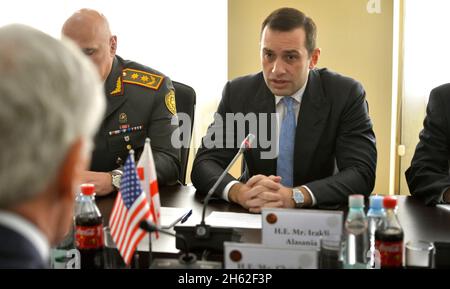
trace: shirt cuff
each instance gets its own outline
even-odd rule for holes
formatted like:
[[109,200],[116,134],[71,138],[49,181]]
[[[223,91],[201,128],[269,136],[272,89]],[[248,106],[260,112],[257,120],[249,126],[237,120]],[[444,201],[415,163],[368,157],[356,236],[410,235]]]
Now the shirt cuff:
[[311,190],[306,186],[304,186],[306,185],[300,186],[306,189],[310,196],[312,201],[312,207],[314,207],[315,206],[317,202],[315,197]]
[[229,202],[228,194],[230,190],[233,185],[239,183],[239,181],[234,180],[227,184],[223,191],[222,196],[222,198],[228,202]]
[[443,190],[440,195],[438,202],[438,204],[444,204],[446,203],[444,199],[444,195],[449,188],[447,188]]

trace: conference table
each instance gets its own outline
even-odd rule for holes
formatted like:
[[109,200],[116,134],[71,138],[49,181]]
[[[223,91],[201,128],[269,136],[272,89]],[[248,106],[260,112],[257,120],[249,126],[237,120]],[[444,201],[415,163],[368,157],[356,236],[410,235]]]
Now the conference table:
[[[186,186],[177,185],[177,186],[164,187],[160,188],[160,199],[162,207],[172,207],[192,209],[192,214],[184,225],[190,225],[194,226],[201,221],[203,206],[203,196],[197,193],[194,187],[190,185]],[[180,252],[175,246],[175,238],[160,233],[159,240],[152,242],[152,250],[157,256],[168,257],[173,257]],[[236,204],[232,204],[222,200],[211,198],[206,210],[206,217],[213,211],[228,212],[249,213],[244,209]],[[115,199],[115,195],[108,195],[110,196],[96,198],[96,202],[102,214],[105,224],[108,222]],[[241,229],[237,228],[236,230],[241,236],[241,242],[260,243],[261,239],[261,231],[258,229]],[[144,251],[148,251],[147,241],[145,239],[137,249]]]
[[[397,196],[398,202],[397,215],[404,231],[404,243],[411,241],[445,242],[450,244],[450,207],[429,207],[424,205],[419,199],[409,196]],[[178,186],[164,187],[160,188],[160,194],[161,206],[166,207],[175,207],[192,209],[192,215],[186,224],[193,225],[200,223],[202,212],[204,195],[197,193],[194,187],[190,185],[186,186],[176,185]],[[174,258],[179,254],[179,250],[175,246],[175,238],[173,237],[161,234],[159,239],[151,244],[155,257]],[[247,211],[238,205],[229,203],[223,200],[215,199],[212,198],[206,209],[206,216],[215,211],[225,212],[248,213]],[[109,196],[97,198],[97,204],[101,212],[106,224],[109,219],[115,198],[114,194]],[[236,229],[241,236],[241,242],[250,243],[261,243],[261,229],[240,229]],[[148,245],[144,241],[138,248],[139,251],[148,251]],[[347,208],[341,208],[346,214]],[[239,227],[238,223],[235,227]]]

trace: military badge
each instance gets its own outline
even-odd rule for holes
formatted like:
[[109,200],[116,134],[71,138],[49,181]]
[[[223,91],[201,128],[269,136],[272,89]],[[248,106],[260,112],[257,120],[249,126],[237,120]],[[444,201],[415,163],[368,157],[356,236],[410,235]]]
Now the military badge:
[[127,133],[127,132],[140,131],[143,129],[143,126],[141,125],[133,127],[122,128],[118,130],[110,131],[109,134],[111,136]]
[[127,117],[128,116],[124,113],[120,113],[119,118],[119,123],[124,124],[128,122]]
[[174,115],[177,113],[176,108],[175,92],[172,90],[170,90],[168,94],[165,97],[165,103],[168,110]]

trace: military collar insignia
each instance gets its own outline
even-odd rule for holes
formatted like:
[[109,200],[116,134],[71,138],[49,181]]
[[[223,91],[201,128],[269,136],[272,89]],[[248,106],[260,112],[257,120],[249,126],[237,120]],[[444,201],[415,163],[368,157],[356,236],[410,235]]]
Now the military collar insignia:
[[123,79],[123,83],[126,83],[133,84],[149,88],[154,90],[158,90],[161,86],[162,83],[164,79],[164,77],[162,76],[150,73],[144,71],[127,68],[128,69],[124,69],[122,75]]
[[170,90],[168,94],[165,97],[165,102],[166,106],[170,113],[171,112],[173,116],[174,115],[176,114],[176,107],[175,92],[172,90]]
[[123,94],[123,88],[122,79],[120,76],[117,78],[116,85],[115,89],[111,92],[110,91],[110,95],[115,96]]

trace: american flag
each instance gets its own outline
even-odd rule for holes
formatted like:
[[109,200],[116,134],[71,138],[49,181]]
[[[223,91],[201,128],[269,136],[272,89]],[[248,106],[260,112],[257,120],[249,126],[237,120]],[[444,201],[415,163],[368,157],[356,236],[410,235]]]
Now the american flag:
[[111,230],[111,235],[122,257],[127,265],[129,265],[138,244],[144,237],[146,233],[138,227],[142,220],[150,220],[151,212],[150,213],[149,203],[137,177],[134,159],[134,154],[131,152],[125,163],[124,172],[123,176],[121,180],[120,190],[116,198],[109,222]]
[[[137,165],[137,170],[141,183],[142,187],[145,192],[148,199],[150,203],[150,209],[151,213],[152,221],[155,225],[159,226],[161,222],[161,209],[157,179],[157,175],[155,167],[149,138],[147,138],[145,144],[144,149]],[[158,231],[151,235],[157,239],[159,238]]]

